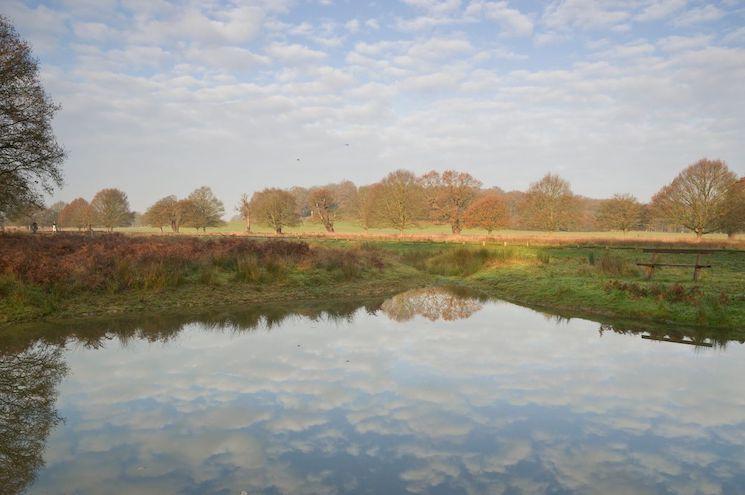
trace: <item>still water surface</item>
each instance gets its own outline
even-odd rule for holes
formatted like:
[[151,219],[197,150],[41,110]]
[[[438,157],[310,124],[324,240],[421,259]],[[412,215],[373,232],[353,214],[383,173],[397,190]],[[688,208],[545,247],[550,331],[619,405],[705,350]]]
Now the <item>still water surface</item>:
[[438,290],[418,290],[384,301],[326,311],[270,309],[189,322],[168,320],[72,329],[26,342],[1,343],[2,365],[0,447],[0,481],[10,493],[126,494],[221,493],[229,494],[452,493],[745,494],[745,347],[737,342],[709,348],[643,339],[640,334],[616,332],[586,320],[560,320],[504,302],[483,301]]

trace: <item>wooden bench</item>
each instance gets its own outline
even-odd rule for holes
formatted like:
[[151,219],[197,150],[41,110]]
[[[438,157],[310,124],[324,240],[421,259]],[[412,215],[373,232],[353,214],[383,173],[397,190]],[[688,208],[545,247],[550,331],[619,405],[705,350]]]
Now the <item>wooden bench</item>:
[[[647,280],[651,279],[655,270],[660,267],[680,267],[693,268],[693,281],[697,281],[699,277],[699,271],[704,268],[711,268],[712,264],[701,264],[701,256],[715,253],[719,251],[715,249],[685,249],[663,248],[644,248],[643,252],[652,254],[650,262],[640,262],[636,265],[648,268]],[[695,263],[661,263],[656,261],[659,254],[695,254],[696,258]]]

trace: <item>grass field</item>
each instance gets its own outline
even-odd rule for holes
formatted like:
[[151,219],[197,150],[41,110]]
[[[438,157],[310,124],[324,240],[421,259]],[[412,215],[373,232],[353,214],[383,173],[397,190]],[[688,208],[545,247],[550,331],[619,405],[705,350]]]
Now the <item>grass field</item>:
[[[484,229],[465,229],[460,236],[453,236],[448,225],[429,223],[421,223],[418,227],[405,230],[403,236],[408,238],[459,239],[465,240],[486,237],[502,240],[514,240],[518,241],[531,240],[544,243],[559,242],[563,243],[589,241],[617,241],[625,243],[644,242],[685,243],[697,243],[695,235],[691,233],[676,233],[641,231],[624,232],[608,231],[581,231],[551,232],[524,230],[505,230],[493,231],[490,237]],[[372,228],[366,231],[355,222],[347,221],[338,221],[335,225],[336,233],[327,234],[320,223],[312,222],[304,222],[297,226],[285,228],[285,237],[390,237],[399,235],[398,230],[387,228]],[[182,228],[180,235],[245,235],[245,225],[241,222],[232,221],[218,227],[207,229],[206,233],[190,228]],[[745,234],[741,234],[733,240],[720,233],[704,235],[703,242],[737,246],[745,248]],[[115,229],[118,233],[161,235],[160,229],[149,227],[127,227]],[[272,229],[266,226],[252,225],[252,235],[274,235]],[[163,234],[173,235],[169,229],[164,229]]]

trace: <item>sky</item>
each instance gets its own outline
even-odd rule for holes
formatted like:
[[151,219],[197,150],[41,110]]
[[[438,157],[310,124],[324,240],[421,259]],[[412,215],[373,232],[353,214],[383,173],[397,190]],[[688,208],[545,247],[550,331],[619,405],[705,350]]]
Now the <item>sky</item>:
[[349,179],[358,184],[372,183],[399,167],[416,171],[455,169],[469,171],[488,187],[524,189],[549,171],[565,177],[577,193],[596,198],[628,192],[645,201],[684,167],[703,157],[723,159],[740,176],[745,170],[745,0],[624,0],[493,1],[489,0],[262,0],[240,1],[95,0],[1,0],[0,13],[9,17],[40,59],[43,84],[61,108],[55,120],[56,133],[69,155],[64,167],[66,184],[49,201],[90,198],[102,187],[118,187],[127,193],[133,208],[141,211],[165,194],[184,196],[199,186],[210,185],[231,211],[241,195],[269,187],[312,186]]

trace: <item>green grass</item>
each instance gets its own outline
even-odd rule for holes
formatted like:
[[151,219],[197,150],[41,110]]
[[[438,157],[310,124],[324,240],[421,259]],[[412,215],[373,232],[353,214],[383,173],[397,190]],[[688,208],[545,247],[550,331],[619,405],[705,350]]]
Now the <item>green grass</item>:
[[[462,246],[440,243],[403,242],[379,242],[374,244],[399,256],[401,260],[420,271],[436,276],[441,283],[444,279],[456,281],[492,296],[525,305],[573,315],[681,325],[745,329],[745,251],[724,251],[705,257],[713,266],[711,270],[703,270],[698,282],[692,282],[692,270],[688,268],[664,268],[657,271],[652,280],[646,280],[646,272],[636,266],[636,262],[649,259],[640,249],[620,248],[536,247],[506,247],[496,244]],[[663,255],[658,260],[680,263],[694,262],[694,255]]]

